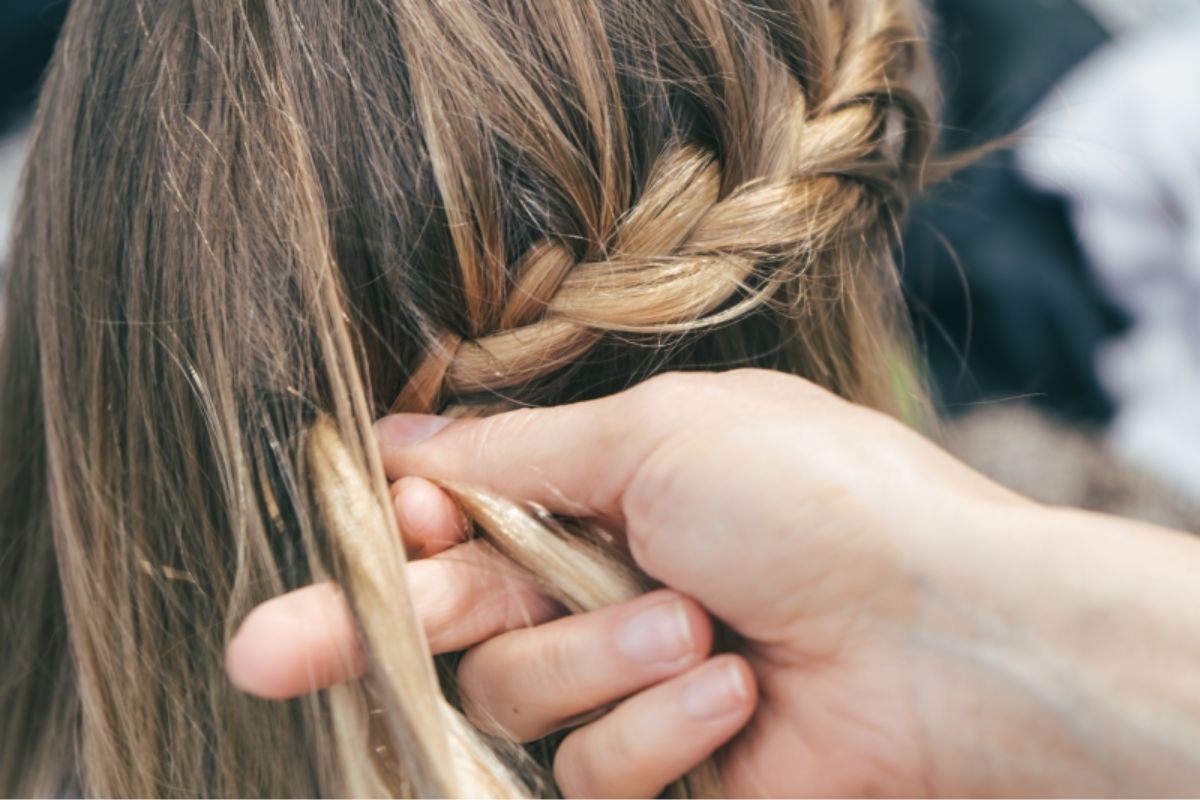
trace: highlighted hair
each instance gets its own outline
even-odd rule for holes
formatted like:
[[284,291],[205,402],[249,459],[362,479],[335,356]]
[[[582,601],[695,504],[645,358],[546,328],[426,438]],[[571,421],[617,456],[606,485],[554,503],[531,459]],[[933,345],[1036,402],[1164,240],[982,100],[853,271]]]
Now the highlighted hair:
[[[388,409],[473,415],[610,394],[664,370],[756,366],[801,374],[855,400],[894,412],[915,402],[898,389],[906,355],[892,254],[898,225],[930,150],[926,57],[910,0],[571,0],[228,0],[224,2],[97,0],[73,4],[42,96],[15,229],[0,357],[0,794],[193,795],[551,795],[548,746],[516,747],[459,707],[452,681],[431,660],[405,588],[404,557],[369,425]],[[246,613],[262,600],[318,579],[341,583],[361,626],[369,670],[362,679],[289,703],[258,702],[231,689],[221,666],[226,643]],[[449,487],[490,542],[574,612],[612,604],[645,589],[644,578],[588,529],[465,487]],[[677,794],[717,794],[718,767],[707,763],[671,790]]]

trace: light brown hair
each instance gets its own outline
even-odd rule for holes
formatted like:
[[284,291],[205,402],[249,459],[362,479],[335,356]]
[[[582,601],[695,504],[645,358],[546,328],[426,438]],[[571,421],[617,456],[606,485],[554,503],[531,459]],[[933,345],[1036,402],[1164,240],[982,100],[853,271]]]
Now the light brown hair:
[[[8,794],[239,795],[551,793],[545,747],[517,748],[479,732],[454,708],[453,676],[437,674],[404,591],[403,559],[369,425],[387,409],[473,414],[601,396],[666,370],[756,366],[802,374],[849,398],[895,412],[912,399],[891,248],[931,142],[920,31],[908,0],[220,0],[94,0],[73,4],[42,95],[15,228],[0,361],[0,792]],[[370,669],[364,679],[300,700],[275,705],[237,694],[222,671],[224,646],[252,606],[282,591],[327,578],[343,585],[362,625]],[[488,537],[574,611],[599,606],[640,591],[639,577],[584,527],[542,519],[469,489],[455,490]],[[711,765],[675,788],[682,793],[716,791]]]

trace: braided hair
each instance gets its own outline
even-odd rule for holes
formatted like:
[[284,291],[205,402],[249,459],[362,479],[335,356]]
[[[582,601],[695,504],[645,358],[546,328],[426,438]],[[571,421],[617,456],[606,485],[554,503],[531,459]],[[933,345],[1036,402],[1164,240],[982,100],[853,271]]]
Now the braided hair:
[[[616,393],[663,371],[756,366],[803,375],[853,400],[900,414],[921,396],[907,360],[893,250],[907,200],[920,183],[931,140],[928,64],[915,0],[93,0],[73,4],[42,94],[15,227],[0,350],[0,794],[30,795],[552,795],[548,745],[519,748],[456,698],[452,660],[435,664],[411,608],[401,547],[370,423],[388,409],[470,415]],[[361,626],[368,670],[363,678],[306,698],[272,705],[238,694],[224,677],[223,651],[252,607],[283,591],[324,579],[340,583]],[[646,582],[602,533],[464,486],[449,486],[486,540],[573,612],[596,608],[644,591]],[[671,788],[674,795],[719,793],[719,763],[708,763]]]

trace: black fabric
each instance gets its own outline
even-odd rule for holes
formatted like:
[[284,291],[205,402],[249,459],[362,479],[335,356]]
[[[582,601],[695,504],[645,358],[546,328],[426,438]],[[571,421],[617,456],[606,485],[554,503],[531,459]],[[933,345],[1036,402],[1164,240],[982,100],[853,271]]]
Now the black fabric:
[[48,62],[68,5],[67,0],[0,0],[0,132],[27,115],[34,103],[40,79]]
[[[1028,398],[1063,417],[1102,422],[1111,416],[1113,406],[1097,380],[1093,358],[1098,345],[1124,325],[1121,315],[1103,299],[1087,273],[1062,200],[1030,189],[1015,170],[1013,153],[1000,151],[932,191],[915,207],[902,252],[906,288],[918,337],[928,357],[940,408],[951,414],[998,399]],[[946,96],[944,150],[954,152],[997,139],[1017,129],[1047,92],[1073,67],[1108,40],[1104,30],[1083,8],[1067,0],[935,0],[932,5],[940,23],[934,46]]]

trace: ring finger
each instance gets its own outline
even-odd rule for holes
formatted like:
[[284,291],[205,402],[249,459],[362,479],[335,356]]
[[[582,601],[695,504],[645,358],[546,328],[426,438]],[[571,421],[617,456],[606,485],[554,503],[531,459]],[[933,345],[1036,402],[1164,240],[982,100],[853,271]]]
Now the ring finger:
[[738,733],[752,716],[756,701],[756,686],[748,663],[738,655],[726,654],[711,659],[680,676],[639,693],[607,715],[567,736],[557,750],[554,766],[555,779],[564,797],[657,797],[668,784],[686,774]]

